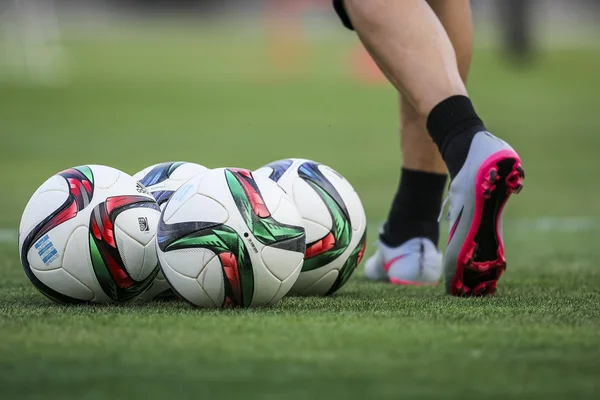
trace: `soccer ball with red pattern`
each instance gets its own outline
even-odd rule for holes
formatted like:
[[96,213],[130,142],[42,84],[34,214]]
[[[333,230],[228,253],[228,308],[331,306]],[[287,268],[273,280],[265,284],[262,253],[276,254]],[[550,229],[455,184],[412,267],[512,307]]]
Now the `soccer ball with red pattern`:
[[254,172],[255,176],[268,177],[279,184],[293,200],[301,214],[307,237],[306,257],[302,271],[291,292],[302,295],[329,295],[334,293],[346,283],[360,263],[365,250],[367,221],[360,198],[348,181],[337,172],[331,168],[313,161],[301,159],[283,159],[269,164]]
[[138,296],[152,283],[158,271],[155,243],[156,229],[160,213],[158,204],[143,186],[138,184],[131,176],[110,167],[89,165],[71,168],[54,175],[39,187],[28,202],[22,217],[19,230],[19,247],[23,268],[34,286],[52,300],[62,303],[102,302],[125,302]]

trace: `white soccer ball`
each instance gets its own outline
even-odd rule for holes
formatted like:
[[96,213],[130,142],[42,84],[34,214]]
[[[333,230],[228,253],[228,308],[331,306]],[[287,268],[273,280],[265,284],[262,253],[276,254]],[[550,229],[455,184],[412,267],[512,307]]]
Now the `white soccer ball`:
[[340,289],[348,280],[361,261],[365,251],[367,221],[360,198],[348,181],[333,169],[310,160],[298,159],[286,159],[271,163],[254,172],[255,177],[268,177],[279,184],[294,201],[302,217],[306,233],[307,244],[305,261],[301,274],[290,292],[302,295],[330,295]]
[[170,285],[182,298],[195,305],[208,308],[233,307],[247,307],[275,304],[286,294],[295,282],[303,265],[305,246],[305,236],[300,215],[292,201],[279,186],[267,178],[254,178],[251,172],[243,169],[223,168],[209,171],[186,182],[171,198],[161,215],[157,236],[159,261],[163,272]]
[[31,282],[44,294],[52,300],[63,303],[100,302],[122,302],[135,298],[151,284],[158,272],[155,238],[160,211],[153,197],[129,175],[110,167],[90,165],[72,168],[59,173],[42,184],[29,200],[22,217],[19,230],[19,248],[23,267]]
[[[147,188],[154,197],[162,210],[174,192],[182,186],[188,180],[209,170],[205,167],[198,164],[186,162],[166,162],[145,168],[145,169],[132,176]],[[138,300],[149,301],[156,298],[165,299],[171,299],[177,297],[171,289],[160,270],[154,281],[148,289],[138,297]]]

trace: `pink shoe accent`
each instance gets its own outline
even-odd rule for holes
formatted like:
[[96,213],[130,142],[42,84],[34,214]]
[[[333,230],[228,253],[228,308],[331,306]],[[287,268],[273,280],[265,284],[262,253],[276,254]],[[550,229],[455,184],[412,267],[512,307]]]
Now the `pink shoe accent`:
[[384,269],[386,273],[387,273],[393,264],[394,263],[399,260],[407,256],[404,253],[403,255],[397,256],[393,258],[384,264]]
[[423,286],[437,286],[439,282],[431,283],[427,283],[411,281],[403,280],[391,277],[389,279],[390,283],[394,285],[409,286],[418,286],[416,287]]
[[[451,294],[456,296],[463,295],[474,295],[478,296],[492,294],[496,292],[496,284],[506,267],[503,242],[499,229],[499,221],[505,206],[511,195],[519,193],[522,188],[522,181],[524,174],[519,155],[513,150],[507,149],[496,152],[483,162],[479,169],[476,179],[475,187],[476,205],[472,223],[464,243],[458,256],[456,270],[452,283]],[[473,260],[476,247],[475,237],[480,228],[485,202],[492,198],[493,191],[497,189],[497,184],[501,178],[499,171],[499,163],[511,159],[515,161],[512,170],[505,178],[505,182],[507,189],[505,196],[496,216],[495,234],[498,241],[497,259],[483,262],[477,262]],[[487,275],[484,281],[478,283],[475,287],[471,288],[464,285],[464,277],[465,269],[480,273],[496,271]]]

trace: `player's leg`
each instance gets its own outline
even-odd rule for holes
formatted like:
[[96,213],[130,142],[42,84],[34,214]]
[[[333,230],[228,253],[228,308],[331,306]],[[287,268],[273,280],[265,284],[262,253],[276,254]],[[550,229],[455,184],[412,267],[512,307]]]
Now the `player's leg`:
[[499,225],[502,210],[511,193],[520,189],[523,174],[519,157],[509,145],[486,132],[483,123],[475,111],[460,75],[455,52],[447,32],[431,7],[423,0],[405,0],[398,2],[383,0],[344,0],[351,22],[365,45],[388,78],[413,106],[420,117],[427,118],[427,127],[430,135],[440,152],[453,180],[450,189],[451,202],[450,218],[453,223],[445,261],[446,289],[453,294],[486,294],[495,292],[496,284],[505,266],[504,253]]
[[345,0],[344,4],[354,27],[366,47],[392,83],[415,107],[421,116],[426,117],[440,101],[455,95],[467,95],[467,90],[460,76],[456,63],[456,56],[449,38],[442,24],[425,0],[405,0],[401,1],[377,0]]
[[[398,228],[395,233],[391,223],[388,239],[392,244],[398,244],[398,240],[402,242],[422,234],[437,243],[439,238],[437,217],[446,180],[441,178],[446,176],[447,170],[438,148],[427,132],[427,118],[422,116],[408,99],[400,95],[400,106],[401,144],[403,159],[403,175],[408,175],[405,183],[401,181],[400,189],[405,188],[406,195],[399,199],[395,199],[390,217],[394,217],[395,213],[402,215],[408,207],[414,221],[415,212],[418,220],[430,225],[423,227],[419,224],[420,231],[414,228],[406,231],[402,228],[403,223],[397,223]],[[466,83],[472,59],[473,31],[470,4],[470,0],[454,0],[450,3],[446,0],[427,0],[442,24],[451,42],[456,55],[456,60],[461,80]],[[405,199],[410,193],[418,194],[411,200]],[[420,204],[423,214],[415,211]],[[408,221],[408,216],[403,216],[402,222]],[[399,190],[398,196],[404,194]]]
[[[404,96],[400,96],[400,126],[403,161],[400,184],[393,201],[386,223],[382,228],[378,252],[368,260],[365,266],[365,276],[372,279],[385,280],[398,284],[428,284],[437,283],[441,275],[442,261],[438,248],[439,236],[439,226],[438,217],[447,180],[446,167],[437,147],[427,133],[426,120]],[[471,12],[469,0],[459,0],[451,2],[443,0],[429,0],[430,5],[442,23],[449,37],[455,51],[459,70],[462,80],[466,82],[471,63],[473,35]]]

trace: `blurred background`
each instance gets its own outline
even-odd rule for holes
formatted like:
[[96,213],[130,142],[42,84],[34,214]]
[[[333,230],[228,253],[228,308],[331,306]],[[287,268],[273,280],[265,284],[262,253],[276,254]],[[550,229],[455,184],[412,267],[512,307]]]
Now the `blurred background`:
[[[13,235],[28,197],[48,176],[73,165],[95,163],[112,165],[132,174],[150,164],[172,160],[196,161],[209,167],[232,166],[256,168],[268,162],[290,156],[311,158],[336,168],[352,182],[363,199],[373,230],[384,217],[399,177],[400,166],[396,96],[352,34],[342,28],[327,0],[0,0],[0,178],[11,194],[1,196],[0,225],[4,236]],[[522,154],[528,174],[527,190],[510,209],[509,226],[529,237],[553,232],[586,233],[576,246],[592,239],[600,216],[599,185],[595,179],[600,141],[597,107],[600,82],[600,1],[591,0],[473,0],[477,46],[469,89],[489,129],[511,142]]]

